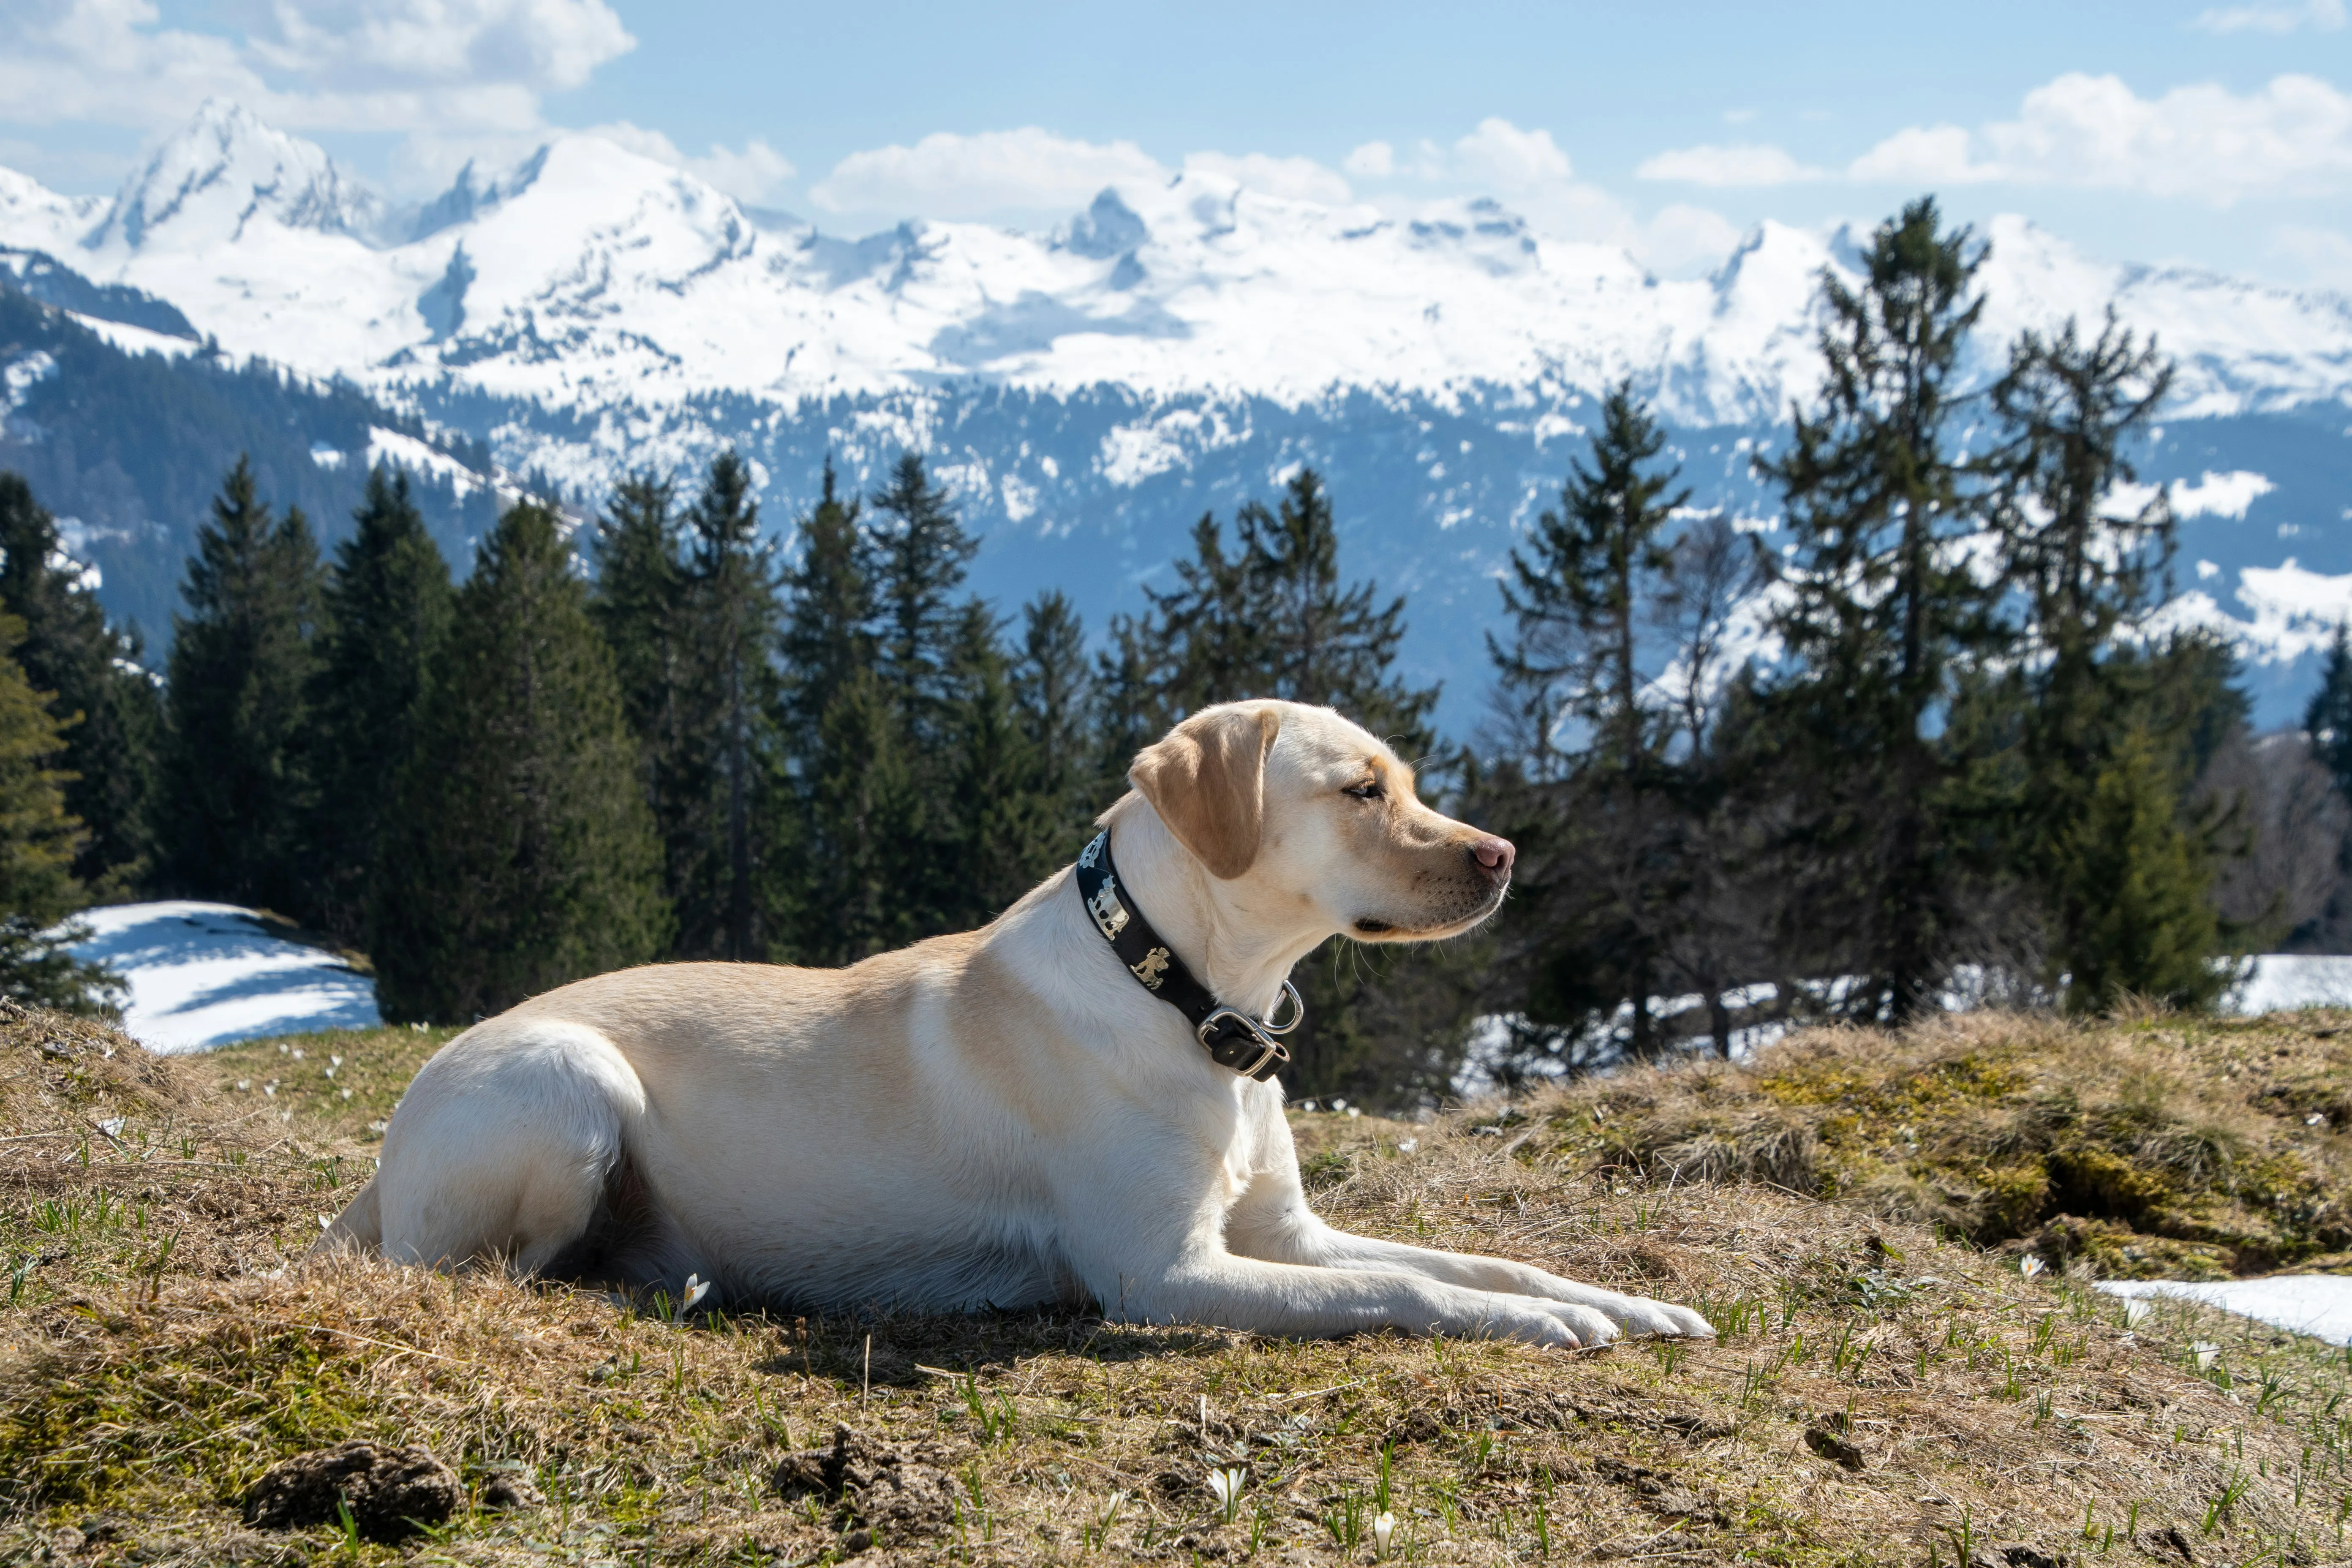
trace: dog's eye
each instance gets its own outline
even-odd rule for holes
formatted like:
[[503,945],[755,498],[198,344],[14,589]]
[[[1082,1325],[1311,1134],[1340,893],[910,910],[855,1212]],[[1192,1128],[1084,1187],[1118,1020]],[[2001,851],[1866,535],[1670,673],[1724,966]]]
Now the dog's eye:
[[1345,787],[1342,793],[1359,800],[1373,800],[1381,798],[1384,793],[1383,785],[1379,780],[1373,780]]

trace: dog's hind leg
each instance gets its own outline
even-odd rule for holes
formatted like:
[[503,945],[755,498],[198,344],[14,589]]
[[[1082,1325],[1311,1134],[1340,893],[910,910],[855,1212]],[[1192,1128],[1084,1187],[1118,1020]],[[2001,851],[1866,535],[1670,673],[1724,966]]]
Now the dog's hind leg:
[[531,1273],[567,1253],[594,1224],[609,1177],[624,1156],[626,1136],[645,1109],[644,1088],[626,1060],[604,1034],[580,1024],[536,1020],[475,1030],[453,1043],[422,1069],[393,1119],[376,1178],[383,1257],[444,1268],[492,1259]]
[[310,1257],[348,1253],[369,1255],[375,1253],[382,1244],[378,1184],[372,1178],[327,1227],[308,1251]]

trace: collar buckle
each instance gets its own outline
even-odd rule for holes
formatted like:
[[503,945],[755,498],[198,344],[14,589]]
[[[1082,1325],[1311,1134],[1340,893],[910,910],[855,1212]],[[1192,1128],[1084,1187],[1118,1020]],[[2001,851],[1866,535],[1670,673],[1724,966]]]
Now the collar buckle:
[[[1236,1009],[1220,1005],[1197,1026],[1196,1037],[1214,1060],[1245,1077],[1263,1081],[1291,1060],[1286,1045],[1268,1032],[1266,1028]],[[1298,1017],[1297,1014],[1281,1033],[1296,1026]]]

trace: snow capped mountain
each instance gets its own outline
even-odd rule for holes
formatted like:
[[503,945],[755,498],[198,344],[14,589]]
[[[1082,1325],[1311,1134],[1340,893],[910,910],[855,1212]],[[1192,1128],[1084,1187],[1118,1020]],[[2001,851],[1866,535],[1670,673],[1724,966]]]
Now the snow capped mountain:
[[[356,383],[388,404],[488,445],[509,469],[539,468],[593,497],[625,468],[696,465],[725,443],[744,448],[779,522],[806,498],[828,452],[860,484],[908,444],[925,447],[990,541],[978,581],[1009,600],[1045,582],[1101,581],[1106,608],[1129,600],[1204,507],[1262,492],[1300,461],[1325,468],[1343,505],[1352,566],[1414,595],[1414,657],[1475,708],[1477,629],[1496,614],[1490,577],[1579,448],[1587,398],[1626,376],[1673,422],[1700,500],[1768,516],[1748,463],[1814,384],[1819,275],[1852,271],[1864,236],[1760,225],[1710,278],[1658,279],[1617,248],[1550,238],[1495,201],[1451,201],[1411,216],[1275,197],[1208,172],[1110,187],[1052,233],[928,222],[846,241],[781,214],[748,210],[693,176],[588,135],[561,135],[512,171],[466,170],[445,195],[415,209],[388,208],[314,146],[214,102],[103,203],[64,197],[0,169],[0,246],[45,250],[90,279],[165,300],[230,353]],[[2159,483],[2246,472],[2272,486],[2246,512],[2199,519],[2184,550],[2229,571],[2274,568],[2291,535],[2305,572],[2352,572],[2336,405],[2352,401],[2352,303],[2189,270],[2102,263],[2018,217],[1990,224],[1982,373],[2017,331],[2116,311],[2179,362]]]
[[[467,169],[446,195],[410,215],[392,215],[318,149],[216,100],[140,169],[71,248],[82,271],[170,299],[230,351],[396,391],[431,385],[586,409],[734,392],[792,406],[810,399],[915,391],[970,381],[1048,394],[1115,384],[1152,398],[1231,395],[1298,404],[1351,387],[1445,399],[1471,387],[1512,388],[1548,405],[1632,374],[1680,423],[1714,426],[1772,420],[1811,384],[1811,300],[1820,270],[1851,257],[1856,238],[1762,225],[1711,279],[1661,281],[1615,248],[1549,239],[1491,200],[1448,203],[1412,219],[1269,196],[1208,173],[1110,189],[1055,234],[1033,235],[968,224],[919,224],[850,243],[772,216],[760,222],[698,179],[589,136],[562,136],[503,176]],[[2352,306],[2207,275],[2100,265],[2018,218],[1991,226],[1990,337],[2116,306],[2127,321],[2158,331],[2183,365],[2179,416],[2233,414],[2329,397],[2352,384]],[[0,185],[0,242],[51,249],[86,209],[11,174]]]

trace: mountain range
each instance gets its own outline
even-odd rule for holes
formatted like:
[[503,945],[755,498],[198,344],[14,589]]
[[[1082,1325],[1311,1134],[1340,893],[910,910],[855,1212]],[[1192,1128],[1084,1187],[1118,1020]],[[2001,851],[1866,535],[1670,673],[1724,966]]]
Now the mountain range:
[[[1627,377],[1666,417],[1696,499],[1769,529],[1773,506],[1748,469],[1815,384],[1818,278],[1852,272],[1864,235],[1763,224],[1706,279],[1657,279],[1618,248],[1555,240],[1493,200],[1450,201],[1407,216],[1277,198],[1203,172],[1108,189],[1049,233],[919,222],[852,241],[731,199],[690,175],[588,135],[560,136],[510,171],[467,170],[434,201],[402,207],[366,189],[315,146],[215,101],[104,198],[64,196],[0,168],[0,280],[102,349],[191,374],[265,361],[287,395],[362,398],[377,411],[318,436],[310,462],[351,480],[373,458],[401,457],[432,480],[444,543],[457,551],[527,472],[590,507],[629,468],[692,469],[730,443],[751,458],[772,528],[811,502],[824,458],[864,485],[907,447],[926,452],[985,542],[973,579],[1005,606],[1048,584],[1069,590],[1090,617],[1138,606],[1197,517],[1269,492],[1300,462],[1325,472],[1340,516],[1344,569],[1408,595],[1412,675],[1446,680],[1442,722],[1459,735],[1477,721],[1486,679],[1479,634],[1500,611],[1493,579],[1519,532],[1556,495],[1604,387]],[[2194,270],[2099,262],[2020,217],[1990,222],[1975,374],[1990,376],[2015,331],[2115,311],[2178,360],[2176,391],[2142,478],[2171,486],[2183,522],[2181,617],[2221,626],[2248,655],[2264,718],[2291,718],[2314,650],[2352,606],[2352,500],[2342,479],[2352,389],[2352,303]],[[1,463],[44,442],[94,440],[56,351],[0,336]],[[205,494],[146,494],[143,519],[118,495],[79,533],[110,585],[190,538]],[[145,580],[117,608],[166,633],[165,584]],[[80,517],[94,482],[67,474],[50,504]]]

